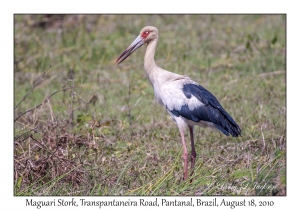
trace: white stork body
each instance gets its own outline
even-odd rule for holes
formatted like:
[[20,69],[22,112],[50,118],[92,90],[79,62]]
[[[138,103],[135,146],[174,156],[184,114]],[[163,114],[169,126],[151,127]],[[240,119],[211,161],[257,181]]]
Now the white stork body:
[[230,134],[235,137],[241,135],[241,130],[234,120],[231,117],[224,109],[213,95],[197,83],[186,76],[173,73],[165,70],[157,66],[154,59],[155,51],[158,40],[158,31],[155,27],[147,26],[141,30],[140,34],[134,41],[120,56],[116,63],[120,63],[141,46],[146,43],[148,44],[144,59],[144,68],[148,78],[154,89],[155,96],[158,102],[165,107],[177,125],[180,132],[183,146],[184,174],[184,181],[188,176],[188,155],[184,135],[186,127],[188,127],[190,132],[192,152],[191,157],[191,168],[194,167],[196,157],[196,153],[194,145],[193,128],[195,124],[202,127],[208,127],[219,130],[229,137]]

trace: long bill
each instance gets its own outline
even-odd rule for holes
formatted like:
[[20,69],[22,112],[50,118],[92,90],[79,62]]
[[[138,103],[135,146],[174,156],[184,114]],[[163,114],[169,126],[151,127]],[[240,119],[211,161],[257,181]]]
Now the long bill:
[[144,38],[139,35],[131,44],[118,58],[116,62],[118,64],[119,64],[132,54],[133,52],[142,46],[145,42],[144,43]]

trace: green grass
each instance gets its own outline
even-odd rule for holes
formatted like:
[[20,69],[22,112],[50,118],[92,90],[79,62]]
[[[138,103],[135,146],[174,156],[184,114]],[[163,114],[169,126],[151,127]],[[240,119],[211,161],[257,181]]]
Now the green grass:
[[[286,19],[285,15],[70,15],[60,16],[28,15],[15,15],[14,76],[14,105],[15,107],[37,82],[39,77],[47,70],[40,83],[20,104],[15,110],[14,118],[44,102],[40,107],[23,115],[14,123],[15,137],[14,155],[15,159],[15,195],[285,195],[286,181],[286,35],[285,29]],[[228,137],[208,129],[196,128],[195,133],[197,157],[193,181],[182,181],[183,170],[181,156],[182,149],[179,132],[165,110],[154,101],[153,90],[147,79],[143,68],[144,46],[119,66],[115,65],[115,60],[136,37],[141,29],[147,25],[153,25],[159,29],[160,37],[156,52],[156,63],[163,68],[176,73],[187,75],[213,93],[242,129],[242,137],[236,138]],[[53,95],[50,99],[44,100],[53,93],[64,88],[70,88]],[[273,189],[256,189],[265,184]],[[73,70],[73,79],[69,76]]]

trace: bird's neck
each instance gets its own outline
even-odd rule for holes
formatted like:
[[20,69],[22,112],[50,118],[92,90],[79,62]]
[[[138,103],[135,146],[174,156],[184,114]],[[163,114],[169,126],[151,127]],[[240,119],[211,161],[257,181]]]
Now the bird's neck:
[[153,87],[154,82],[154,78],[157,73],[159,73],[160,69],[156,64],[154,58],[156,46],[157,46],[157,40],[158,39],[154,40],[149,43],[148,43],[144,59],[144,69],[146,73],[148,78],[152,85]]

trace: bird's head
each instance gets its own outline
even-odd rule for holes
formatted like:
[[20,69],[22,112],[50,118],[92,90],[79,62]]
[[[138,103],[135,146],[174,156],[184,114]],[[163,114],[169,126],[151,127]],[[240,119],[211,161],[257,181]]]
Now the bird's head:
[[139,36],[144,38],[144,43],[148,43],[155,39],[158,39],[158,29],[152,26],[148,26],[144,27],[140,32],[140,35]]
[[156,39],[158,39],[158,29],[152,26],[146,26],[141,30],[139,35],[130,45],[118,58],[116,62],[118,64],[119,64],[132,54],[132,53],[146,43],[148,43],[147,44]]

